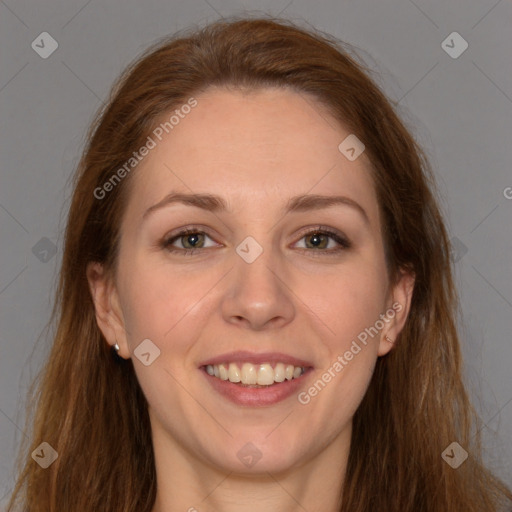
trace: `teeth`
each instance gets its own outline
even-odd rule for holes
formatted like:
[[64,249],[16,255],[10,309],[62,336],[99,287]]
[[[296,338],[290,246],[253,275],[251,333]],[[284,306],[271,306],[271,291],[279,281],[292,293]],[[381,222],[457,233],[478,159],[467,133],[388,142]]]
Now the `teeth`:
[[229,364],[228,377],[229,381],[234,383],[241,382],[241,372],[236,364],[232,363]]
[[261,386],[267,386],[300,377],[304,372],[304,367],[296,367],[282,363],[277,363],[274,368],[267,363],[256,365],[249,363],[243,363],[241,368],[234,362],[222,364],[206,366],[206,371],[209,375],[214,376],[223,380],[228,380],[233,383],[240,383],[244,385]]
[[241,375],[241,382],[244,384],[250,384],[252,385],[257,384],[258,372],[257,367],[249,363],[242,364]]
[[298,367],[295,367],[293,371],[293,378],[299,378],[302,373],[302,368]]
[[285,379],[285,365],[282,363],[277,363],[275,368],[274,369],[274,381],[277,382],[283,382]]
[[271,366],[267,364],[260,365],[260,367],[257,376],[257,385],[270,385],[274,383],[274,371]]
[[221,364],[219,366],[219,375],[222,380],[228,380],[228,371],[225,365]]

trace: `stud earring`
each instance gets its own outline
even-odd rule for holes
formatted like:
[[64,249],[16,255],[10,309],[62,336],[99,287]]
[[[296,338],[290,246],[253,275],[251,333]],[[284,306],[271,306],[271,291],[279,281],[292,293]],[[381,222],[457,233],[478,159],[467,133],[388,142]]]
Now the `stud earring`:
[[120,348],[118,344],[116,343],[114,346],[114,348],[117,354],[119,352]]
[[386,342],[387,341],[390,343],[394,343],[394,342],[389,336],[385,335]]

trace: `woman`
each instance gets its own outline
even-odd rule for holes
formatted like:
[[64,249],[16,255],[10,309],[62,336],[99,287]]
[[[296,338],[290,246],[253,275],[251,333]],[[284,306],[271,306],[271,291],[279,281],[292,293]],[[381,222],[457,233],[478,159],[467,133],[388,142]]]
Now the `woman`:
[[254,510],[472,512],[503,510],[512,493],[482,465],[474,414],[463,386],[460,349],[455,324],[457,306],[449,259],[449,241],[436,201],[434,179],[422,152],[362,66],[329,39],[271,19],[222,21],[157,45],[125,72],[93,127],[77,175],[69,217],[56,311],[57,330],[53,347],[41,379],[31,444],[23,453],[23,466],[10,507],[17,501],[28,511],[236,511]]

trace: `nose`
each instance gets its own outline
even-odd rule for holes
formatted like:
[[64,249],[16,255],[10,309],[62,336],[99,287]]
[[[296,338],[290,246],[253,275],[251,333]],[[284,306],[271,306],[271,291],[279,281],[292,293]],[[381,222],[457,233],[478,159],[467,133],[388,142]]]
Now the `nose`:
[[274,257],[271,250],[265,250],[253,263],[248,263],[235,253],[235,266],[228,275],[227,288],[222,300],[221,309],[224,320],[229,323],[254,330],[262,330],[282,327],[292,321],[295,315],[295,310],[292,291],[286,283],[288,275],[284,266],[279,264],[278,258]]

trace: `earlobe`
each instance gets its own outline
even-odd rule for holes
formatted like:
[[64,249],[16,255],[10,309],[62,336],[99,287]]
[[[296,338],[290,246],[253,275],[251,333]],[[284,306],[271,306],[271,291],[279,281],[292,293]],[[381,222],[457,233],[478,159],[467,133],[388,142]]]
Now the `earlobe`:
[[390,343],[394,343],[394,340],[392,339],[387,335],[384,336],[384,337],[386,341],[388,341]]
[[392,296],[390,297],[391,305],[389,311],[394,311],[393,317],[381,333],[381,340],[379,346],[378,355],[382,356],[387,354],[394,348],[396,341],[406,322],[410,309],[414,287],[415,277],[413,272],[403,270],[397,282],[392,289]]
[[116,349],[118,355],[128,354],[123,318],[122,313],[117,296],[117,291],[114,284],[101,263],[95,262],[90,262],[87,267],[87,278],[91,294],[95,309],[95,315],[98,326],[106,340],[113,347],[119,346],[119,350]]

